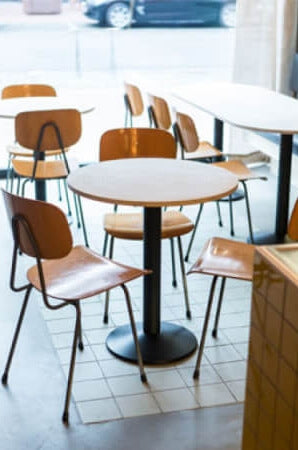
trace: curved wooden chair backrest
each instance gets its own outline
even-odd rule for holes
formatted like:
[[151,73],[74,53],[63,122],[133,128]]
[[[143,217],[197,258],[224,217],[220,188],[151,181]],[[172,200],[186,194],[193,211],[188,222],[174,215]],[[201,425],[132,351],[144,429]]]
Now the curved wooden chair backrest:
[[199,145],[199,139],[193,119],[188,115],[176,112],[176,123],[178,134],[182,148],[187,152],[192,152],[196,151]]
[[124,128],[106,131],[102,136],[100,142],[99,160],[102,161],[119,159],[124,158],[149,157],[176,158],[176,144],[172,135],[168,132],[163,130],[146,128]]
[[172,124],[171,117],[168,105],[166,101],[163,98],[155,96],[151,94],[148,94],[149,105],[150,105],[153,111],[154,117],[156,123],[155,124],[156,127],[165,130],[169,130]]
[[1,95],[2,99],[5,99],[21,97],[49,96],[55,96],[57,95],[55,90],[52,86],[48,85],[40,84],[20,84],[16,85],[10,85],[3,88]]
[[37,256],[25,227],[24,222],[28,227],[36,242],[40,257],[43,259],[57,259],[66,256],[72,248],[72,237],[66,217],[62,211],[57,207],[49,203],[29,199],[14,195],[2,189],[6,209],[9,221],[12,225],[13,217],[17,222],[17,240],[20,246],[21,251],[25,254],[33,257]]
[[126,93],[131,113],[134,116],[138,116],[142,114],[144,110],[144,106],[141,93],[138,87],[134,85],[124,82],[125,93]]
[[[15,137],[17,142],[22,146],[29,149],[42,151],[51,150],[56,150],[61,148],[56,130],[58,129],[61,137],[64,148],[74,145],[79,139],[81,135],[81,115],[77,110],[71,109],[66,109],[62,110],[34,111],[27,112],[23,112],[17,115],[15,121]],[[42,126],[44,130],[41,140],[40,137]]]
[[297,198],[292,212],[288,227],[288,235],[290,238],[291,239],[295,241],[298,241],[298,198]]

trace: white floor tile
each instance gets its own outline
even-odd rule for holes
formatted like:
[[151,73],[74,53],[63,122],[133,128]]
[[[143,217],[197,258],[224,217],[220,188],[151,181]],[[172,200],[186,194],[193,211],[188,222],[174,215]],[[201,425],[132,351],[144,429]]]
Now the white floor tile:
[[140,375],[128,375],[130,376],[112,377],[107,379],[107,381],[111,391],[115,397],[122,396],[128,396],[136,394],[148,393],[150,390],[149,384],[141,382]]
[[[88,362],[86,363],[79,363],[75,365],[74,374],[74,381],[81,381],[104,378],[103,377],[103,375],[102,371],[99,366],[96,362]],[[67,378],[68,375],[69,365],[63,365],[63,370]]]
[[94,353],[97,360],[100,361],[112,359],[113,359],[116,357],[109,352],[106,346],[106,344],[95,344],[91,346],[91,348]]
[[167,390],[169,391],[157,392],[153,394],[158,404],[163,412],[180,411],[178,410],[193,409],[199,406],[195,399],[191,393],[187,388],[183,388],[185,389]]
[[233,345],[237,352],[241,355],[243,359],[247,359],[248,355],[248,343],[235,343]]
[[140,372],[139,371],[138,367],[132,364],[127,363],[118,359],[114,359],[110,360],[101,361],[100,366],[103,372],[105,377],[113,377],[125,375],[137,374]]
[[117,401],[119,408],[121,412],[124,417],[129,417],[147,415],[160,413],[160,409],[153,395],[148,393],[146,394],[137,395],[131,396],[117,397],[116,401]]
[[226,386],[222,383],[216,384],[200,386],[200,385],[190,388],[191,391],[200,405],[200,406],[205,407],[227,404],[231,403],[235,403],[235,398],[231,394]]
[[244,380],[241,380],[237,381],[232,381],[227,383],[227,385],[234,395],[236,397],[237,401],[242,402],[245,400],[245,395],[246,381]]
[[60,333],[74,332],[75,322],[75,318],[66,318],[68,319],[51,320],[47,322],[48,329],[51,334]]
[[150,377],[148,374],[148,383],[152,392],[158,391],[162,391],[168,389],[173,389],[185,387],[185,383],[183,379],[176,369],[164,371],[154,373],[150,373]]
[[74,383],[73,388],[73,396],[76,401],[80,401],[93,400],[106,398],[113,397],[107,383],[103,378],[99,380],[95,380],[83,381]]
[[207,357],[211,364],[221,363],[241,360],[241,356],[238,353],[233,347],[232,345],[224,345],[226,346],[221,346],[211,347],[205,348],[204,352],[206,357]]
[[102,328],[104,329],[86,330],[84,333],[86,336],[88,340],[89,344],[98,344],[105,343],[105,341],[108,335],[113,329],[114,328]]
[[77,405],[81,418],[84,423],[89,423],[100,422],[118,419],[122,417],[118,407],[114,399],[110,399],[98,400],[94,401],[78,402]]
[[242,380],[246,378],[246,361],[238,361],[234,362],[230,362],[226,363],[216,364],[213,366],[222,379],[223,381],[228,382],[226,381]]
[[249,327],[235,327],[230,328],[226,328],[222,331],[232,343],[239,343],[248,342],[249,336]]
[[[77,350],[76,355],[76,362],[79,363],[84,362],[95,361],[95,357],[89,346],[84,345],[84,351]],[[58,349],[57,350],[58,356],[61,363],[62,364],[70,364],[71,347],[66,348]]]
[[200,369],[200,376],[198,380],[193,379],[194,368],[193,367],[189,367],[181,369],[177,369],[188,387],[190,387],[198,385],[213,384],[221,382],[221,379],[214,369],[209,365],[202,365]]

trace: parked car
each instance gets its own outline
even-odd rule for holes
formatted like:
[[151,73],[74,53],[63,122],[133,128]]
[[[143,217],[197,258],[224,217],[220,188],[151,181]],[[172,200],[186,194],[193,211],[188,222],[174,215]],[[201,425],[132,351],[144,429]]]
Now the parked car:
[[131,25],[193,25],[214,24],[227,27],[234,26],[235,20],[235,12],[236,0],[85,0],[83,3],[83,11],[86,16],[97,21],[101,25],[112,27],[123,28]]

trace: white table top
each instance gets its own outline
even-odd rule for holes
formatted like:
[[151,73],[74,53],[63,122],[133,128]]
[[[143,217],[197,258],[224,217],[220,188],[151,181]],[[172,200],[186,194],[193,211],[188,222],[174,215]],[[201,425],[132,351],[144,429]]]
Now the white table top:
[[242,128],[259,131],[271,132],[275,132],[283,134],[294,134],[298,133],[298,100],[282,94],[261,87],[225,82],[210,82],[208,83],[198,83],[182,87],[177,87],[173,90],[172,95],[210,114],[226,123]]
[[234,175],[227,171],[207,164],[187,161],[158,158],[136,158],[107,161],[86,166],[71,173],[68,178],[68,184],[71,190],[85,197],[95,200],[110,203],[149,207],[174,206],[201,203],[218,199],[231,193],[237,188],[238,180]]
[[22,112],[43,110],[64,109],[76,109],[82,113],[86,113],[94,110],[95,106],[87,101],[83,101],[80,99],[58,96],[60,97],[21,97],[8,99],[4,99],[0,100],[0,118],[15,118],[18,113]]

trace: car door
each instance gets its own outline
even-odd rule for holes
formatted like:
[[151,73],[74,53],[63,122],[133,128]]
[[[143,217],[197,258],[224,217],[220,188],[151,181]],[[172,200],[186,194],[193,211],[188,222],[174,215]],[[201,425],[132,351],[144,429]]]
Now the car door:
[[138,4],[143,10],[143,16],[145,21],[160,23],[178,23],[187,19],[191,17],[191,10],[195,4],[194,0],[139,0]]

